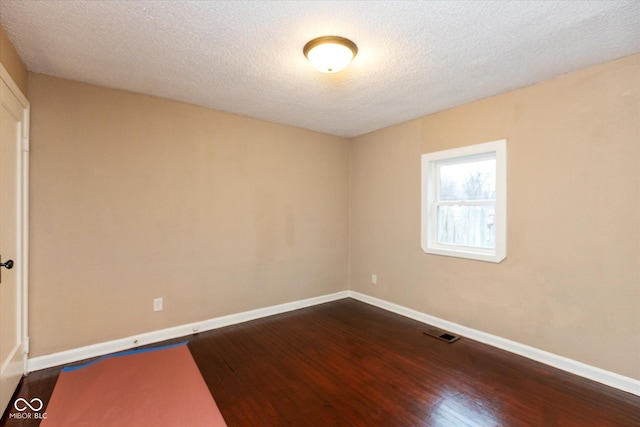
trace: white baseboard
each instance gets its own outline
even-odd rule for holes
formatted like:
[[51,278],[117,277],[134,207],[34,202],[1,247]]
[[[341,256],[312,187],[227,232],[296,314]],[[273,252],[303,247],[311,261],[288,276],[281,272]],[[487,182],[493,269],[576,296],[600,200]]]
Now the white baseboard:
[[125,350],[170,339],[187,336],[197,332],[201,332],[295,310],[349,297],[348,291],[341,291],[335,293],[277,305],[210,319],[119,339],[91,345],[28,359],[28,372],[66,364]]
[[528,358],[603,384],[640,396],[640,381],[635,379],[611,372],[542,350],[448,321],[390,302],[353,291],[348,292],[349,297],[403,316],[450,331],[454,333]]
[[166,340],[190,335],[194,333],[194,327],[200,332],[219,328],[282,313],[350,297],[360,301],[426,324],[432,325],[512,353],[520,355],[591,380],[640,396],[640,381],[513,341],[467,327],[420,312],[394,303],[353,291],[341,291],[335,293],[220,317],[128,337],[28,359],[29,372],[100,356]]

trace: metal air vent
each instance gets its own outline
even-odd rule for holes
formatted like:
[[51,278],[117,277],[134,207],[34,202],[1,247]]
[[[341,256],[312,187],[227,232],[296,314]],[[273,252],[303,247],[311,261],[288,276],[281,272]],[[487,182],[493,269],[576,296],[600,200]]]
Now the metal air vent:
[[449,332],[433,327],[430,327],[423,333],[429,336],[436,338],[449,343],[452,343],[460,339],[460,336],[455,335]]

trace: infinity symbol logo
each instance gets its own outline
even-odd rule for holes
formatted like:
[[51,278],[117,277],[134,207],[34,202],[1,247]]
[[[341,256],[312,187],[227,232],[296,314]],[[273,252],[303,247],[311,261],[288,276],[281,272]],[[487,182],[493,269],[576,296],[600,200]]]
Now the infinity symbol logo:
[[[34,398],[29,401],[23,398],[18,398],[14,403],[14,408],[20,412],[25,411],[27,407],[34,411],[39,411],[43,408],[43,404],[42,400],[38,398]],[[23,403],[23,405],[19,405],[19,403]]]

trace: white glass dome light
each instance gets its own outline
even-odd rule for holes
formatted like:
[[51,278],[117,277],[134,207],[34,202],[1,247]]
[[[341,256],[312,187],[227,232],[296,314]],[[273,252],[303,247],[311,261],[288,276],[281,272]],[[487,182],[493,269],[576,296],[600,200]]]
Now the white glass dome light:
[[322,72],[327,73],[335,73],[346,68],[356,55],[358,50],[356,45],[352,41],[342,37],[336,36],[324,36],[309,41],[304,47],[303,52],[313,67]]

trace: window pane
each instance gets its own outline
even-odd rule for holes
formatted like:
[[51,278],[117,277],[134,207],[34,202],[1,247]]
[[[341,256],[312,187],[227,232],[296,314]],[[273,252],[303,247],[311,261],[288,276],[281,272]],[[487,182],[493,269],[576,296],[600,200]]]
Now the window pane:
[[442,244],[459,245],[491,249],[495,248],[495,205],[489,205],[471,206],[459,205],[449,205],[445,206],[438,206],[437,223],[437,243]]
[[440,200],[446,201],[453,200],[491,200],[495,199],[496,189],[496,161],[495,158],[451,164],[441,164],[439,168],[440,189],[439,187]]

